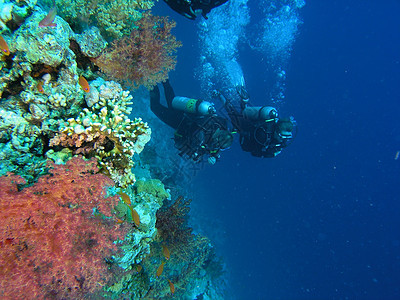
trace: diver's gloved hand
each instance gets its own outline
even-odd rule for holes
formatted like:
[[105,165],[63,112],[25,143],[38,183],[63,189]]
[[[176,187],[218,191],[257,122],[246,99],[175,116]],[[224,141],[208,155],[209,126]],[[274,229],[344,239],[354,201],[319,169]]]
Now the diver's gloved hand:
[[248,102],[249,98],[249,95],[246,88],[242,85],[237,85],[236,88],[236,90],[238,94],[242,100],[244,102]]
[[214,156],[210,156],[208,159],[208,163],[212,165],[214,165],[216,162],[216,158]]
[[223,95],[221,91],[217,90],[213,90],[212,93],[212,97],[217,98],[225,105],[227,101],[227,100],[224,95]]

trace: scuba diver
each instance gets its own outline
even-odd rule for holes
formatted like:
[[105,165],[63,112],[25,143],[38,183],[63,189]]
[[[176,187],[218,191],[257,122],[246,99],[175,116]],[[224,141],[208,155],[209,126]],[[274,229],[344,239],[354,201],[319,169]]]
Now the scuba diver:
[[207,15],[212,9],[221,5],[227,2],[229,0],[164,0],[171,8],[180,14],[191,20],[195,20],[200,13],[205,19],[208,19]]
[[257,107],[248,105],[249,97],[247,92],[244,86],[237,86],[236,90],[241,99],[240,104],[240,112],[220,91],[216,94],[221,99],[235,129],[240,134],[240,144],[243,151],[249,152],[256,157],[274,157],[281,153],[282,149],[289,145],[293,139],[297,128],[297,124],[293,117],[287,118],[279,118],[277,110],[275,108],[268,106]]
[[214,164],[220,157],[220,151],[227,149],[232,145],[233,139],[233,135],[228,129],[228,120],[217,115],[214,107],[210,102],[184,97],[175,96],[173,89],[168,80],[163,83],[164,92],[167,104],[167,107],[160,104],[160,91],[157,85],[150,93],[150,106],[153,113],[162,121],[171,127],[176,130],[174,136],[175,146],[179,151],[179,155],[191,159],[195,162],[200,162],[205,156],[210,164]]

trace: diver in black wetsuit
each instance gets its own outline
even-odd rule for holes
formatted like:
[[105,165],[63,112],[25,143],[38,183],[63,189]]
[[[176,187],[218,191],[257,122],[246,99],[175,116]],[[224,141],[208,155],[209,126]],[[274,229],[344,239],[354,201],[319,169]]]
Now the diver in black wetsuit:
[[212,9],[221,5],[227,2],[229,0],[164,0],[172,9],[189,19],[194,20],[200,14],[206,19],[208,19],[207,15]]
[[233,125],[236,130],[240,135],[240,144],[243,151],[249,152],[256,157],[276,157],[292,140],[296,126],[296,122],[293,117],[287,118],[278,118],[278,113],[275,108],[268,106],[256,107],[248,106],[248,102],[249,98],[247,92],[243,86],[238,86],[237,91],[241,99],[240,108],[240,113],[231,101],[226,98],[222,93],[217,94],[223,102]]
[[168,80],[163,84],[165,96],[167,103],[167,107],[160,104],[160,92],[157,85],[150,93],[150,107],[154,114],[162,121],[176,130],[174,135],[175,147],[180,151],[179,154],[192,160],[199,163],[206,156],[209,163],[214,164],[220,156],[220,151],[230,147],[233,141],[232,133],[228,129],[228,123],[227,119],[216,115],[215,109],[211,103],[205,101],[176,96]]

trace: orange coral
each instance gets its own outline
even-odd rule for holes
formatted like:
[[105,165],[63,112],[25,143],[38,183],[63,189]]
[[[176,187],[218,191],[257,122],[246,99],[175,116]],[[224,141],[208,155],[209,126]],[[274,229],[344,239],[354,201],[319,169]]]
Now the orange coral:
[[169,71],[174,69],[176,64],[176,57],[172,55],[181,44],[171,33],[171,29],[175,27],[176,23],[165,17],[154,16],[149,13],[144,13],[142,18],[135,23],[137,29],[133,29],[129,37],[124,37],[113,42],[111,46],[104,51],[101,55],[92,61],[106,74],[116,79],[128,81],[135,87],[143,85],[147,88],[151,88],[158,83],[167,79]]
[[49,141],[49,146],[52,147],[60,145],[60,146],[67,147],[73,150],[73,154],[82,154],[86,156],[94,155],[96,150],[103,150],[110,141],[107,136],[98,131],[93,133],[85,133],[78,134],[74,133],[71,135],[64,133],[59,133]]

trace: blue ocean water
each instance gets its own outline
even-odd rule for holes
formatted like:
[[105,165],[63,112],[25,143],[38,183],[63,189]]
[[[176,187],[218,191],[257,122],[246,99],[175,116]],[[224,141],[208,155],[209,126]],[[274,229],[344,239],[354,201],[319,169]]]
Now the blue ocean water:
[[[286,61],[280,62],[285,66],[286,78],[283,86],[285,98],[277,104],[281,115],[293,115],[299,124],[296,140],[275,159],[259,159],[242,152],[237,144],[223,154],[222,160],[214,166],[204,168],[196,178],[199,189],[197,199],[198,213],[204,214],[203,230],[216,240],[220,253],[225,257],[230,275],[231,292],[238,299],[400,299],[400,160],[396,154],[400,149],[400,87],[400,35],[400,1],[308,1],[298,12],[301,22]],[[170,76],[177,94],[194,96],[202,94],[199,81],[193,73],[198,66],[197,58],[201,53],[198,35],[198,21],[189,21],[172,11],[163,3],[158,3],[154,13],[169,15],[177,21],[176,35],[184,44],[179,51],[177,68]],[[265,54],[254,50],[255,45],[246,42],[238,46],[238,62],[242,68],[252,102],[258,105],[271,104],[267,88],[272,89],[276,82],[272,66],[268,69]],[[247,35],[257,35],[255,23],[263,17],[262,12],[255,9],[257,2],[248,1],[251,18]],[[218,223],[220,227],[216,230],[210,225]]]

